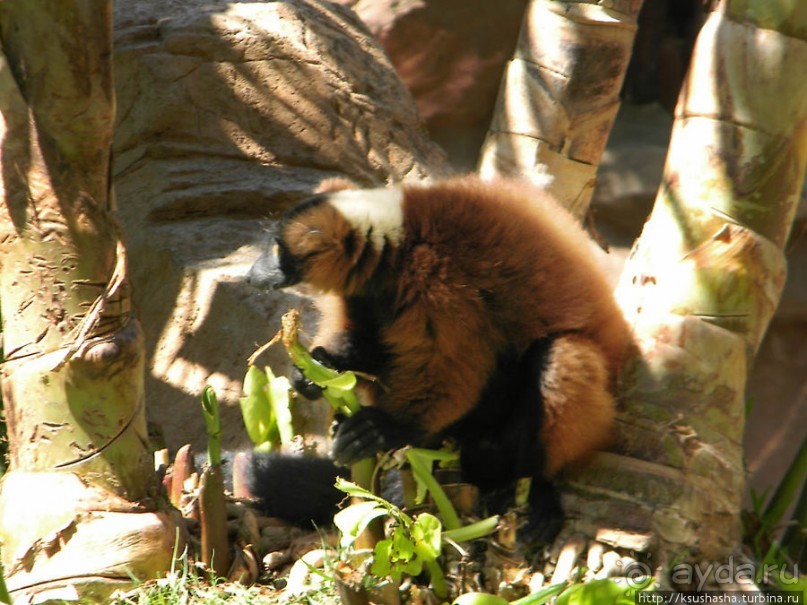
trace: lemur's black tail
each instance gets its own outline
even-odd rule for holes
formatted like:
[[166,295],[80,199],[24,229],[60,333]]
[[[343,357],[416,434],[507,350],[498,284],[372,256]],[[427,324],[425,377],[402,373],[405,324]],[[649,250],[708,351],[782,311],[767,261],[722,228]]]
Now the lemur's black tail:
[[334,487],[336,478],[350,472],[346,469],[338,467],[330,459],[287,455],[272,453],[267,454],[253,453],[251,458],[250,489],[253,495],[261,500],[263,513],[300,525],[314,523],[321,526],[331,523],[340,501],[344,498],[345,494]]

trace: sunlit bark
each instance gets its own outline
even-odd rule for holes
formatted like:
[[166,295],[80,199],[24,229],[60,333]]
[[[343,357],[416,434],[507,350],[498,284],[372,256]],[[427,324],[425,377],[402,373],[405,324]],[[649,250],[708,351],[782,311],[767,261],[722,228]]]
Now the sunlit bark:
[[594,1],[532,0],[526,10],[515,55],[508,64],[501,86],[493,120],[481,153],[479,171],[483,178],[502,176],[519,177],[534,182],[548,190],[577,216],[585,216],[595,184],[595,176],[606,142],[619,107],[619,96],[632,48],[638,13],[643,0],[619,0],[607,3]]
[[639,352],[623,378],[619,452],[602,456],[575,483],[574,505],[583,512],[591,531],[610,526],[648,536],[646,549],[661,556],[652,560],[665,566],[679,556],[689,560],[721,560],[740,552],[740,508],[746,488],[742,453],[747,372],[779,300],[786,276],[784,249],[799,198],[807,161],[807,4],[786,0],[728,1],[709,17],[698,38],[689,74],[678,103],[668,158],[654,210],[628,260],[617,294],[637,337]]
[[0,208],[0,292],[6,362],[2,367],[3,398],[9,430],[10,466],[0,493],[0,538],[8,587],[15,599],[60,588],[80,591],[86,603],[136,576],[147,577],[169,568],[175,531],[171,515],[155,510],[156,485],[146,435],[143,386],[143,345],[140,327],[131,310],[125,252],[116,226],[109,213],[112,202],[108,172],[114,111],[111,65],[111,2],[27,0],[0,4],[0,32],[3,53],[0,74],[2,201]]

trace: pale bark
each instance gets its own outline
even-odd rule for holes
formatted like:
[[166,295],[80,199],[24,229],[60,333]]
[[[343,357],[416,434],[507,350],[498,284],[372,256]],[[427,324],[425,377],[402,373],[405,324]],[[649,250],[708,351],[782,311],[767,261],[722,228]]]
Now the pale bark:
[[574,480],[573,506],[584,513],[589,532],[613,527],[649,537],[643,549],[655,553],[653,564],[666,565],[683,554],[691,561],[719,561],[740,552],[740,511],[745,489],[742,443],[747,371],[777,305],[785,281],[786,265],[783,250],[798,202],[807,162],[807,4],[785,0],[728,1],[709,17],[698,38],[689,74],[679,99],[668,158],[654,209],[628,261],[617,293],[637,338],[638,353],[622,380],[619,452],[598,457],[592,467]]
[[504,74],[492,123],[481,152],[478,170],[483,178],[506,176],[523,178],[545,188],[578,217],[585,216],[595,185],[595,176],[606,142],[619,107],[619,94],[630,57],[636,28],[636,20],[643,0],[619,0],[607,3],[594,1],[532,0],[526,10],[516,51]]
[[110,211],[109,159],[114,115],[111,64],[111,2],[27,0],[0,4],[0,32],[3,54],[0,69],[2,204],[0,208],[0,288],[6,361],[2,368],[3,399],[9,428],[10,466],[0,490],[0,537],[8,588],[16,600],[55,589],[80,592],[88,603],[135,576],[148,577],[169,568],[176,525],[169,514],[155,509],[156,484],[146,434],[143,386],[143,345],[140,327],[131,310],[124,249]]

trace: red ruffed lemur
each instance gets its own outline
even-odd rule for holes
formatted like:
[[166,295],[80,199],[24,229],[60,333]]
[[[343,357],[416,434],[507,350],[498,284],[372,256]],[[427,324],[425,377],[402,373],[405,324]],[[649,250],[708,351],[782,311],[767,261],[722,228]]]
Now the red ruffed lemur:
[[[589,238],[575,220],[545,193],[526,184],[508,181],[484,182],[469,176],[439,182],[372,190],[337,189],[319,194],[293,207],[281,218],[272,247],[253,265],[247,281],[259,287],[283,288],[303,283],[317,293],[321,316],[313,354],[337,370],[356,370],[376,376],[363,409],[337,424],[331,457],[340,466],[403,444],[431,446],[450,436],[460,447],[463,478],[478,486],[490,508],[505,508],[519,478],[533,477],[526,536],[547,540],[559,529],[562,513],[551,480],[561,468],[580,460],[609,441],[615,411],[614,382],[628,339],[628,330],[609,285],[593,257]],[[331,483],[336,470],[323,460],[306,470],[304,460],[282,462],[276,457],[254,456],[253,487],[271,513],[296,520],[326,518],[340,496],[301,489],[293,502],[282,502],[272,486],[293,481]],[[315,396],[317,391],[299,375],[294,382],[303,395]]]

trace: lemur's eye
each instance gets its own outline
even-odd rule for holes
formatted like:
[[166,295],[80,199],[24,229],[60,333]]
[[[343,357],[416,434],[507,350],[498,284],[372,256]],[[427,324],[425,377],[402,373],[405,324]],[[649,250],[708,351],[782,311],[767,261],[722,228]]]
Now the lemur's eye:
[[357,244],[356,239],[356,235],[355,230],[351,229],[345,237],[343,243],[345,254],[349,257],[353,256]]

